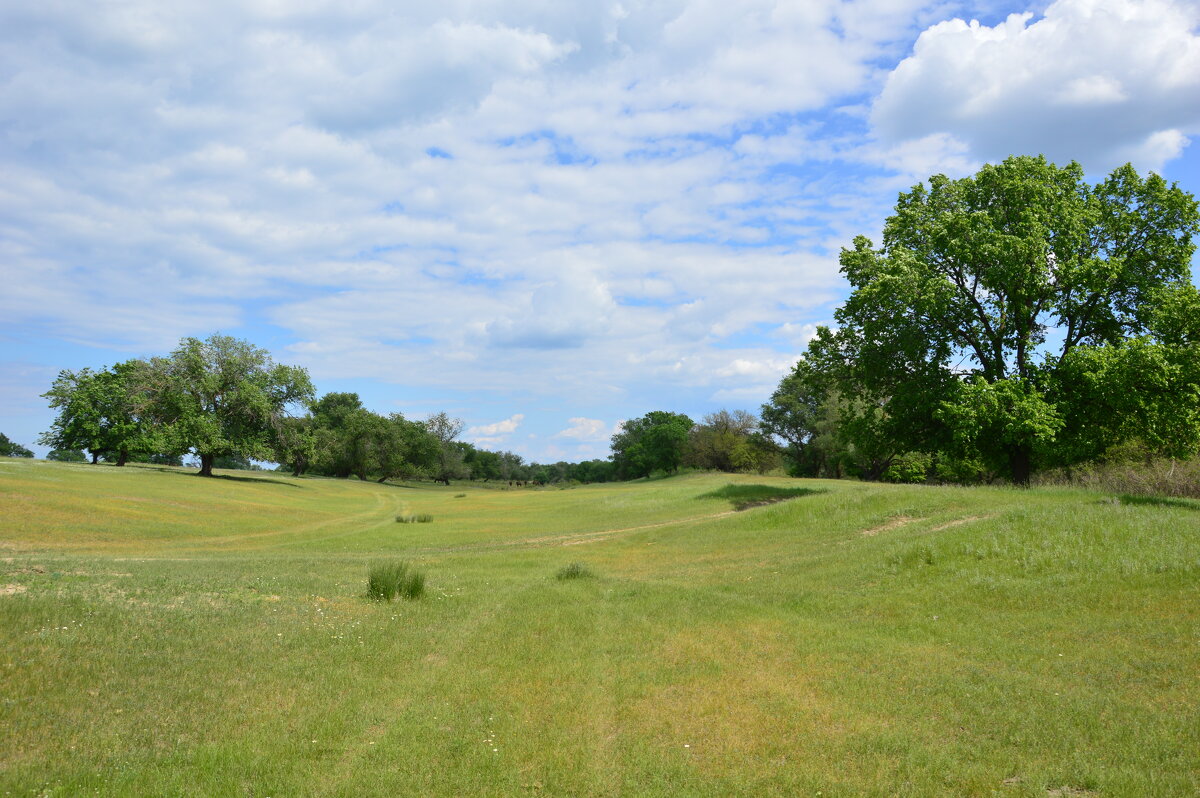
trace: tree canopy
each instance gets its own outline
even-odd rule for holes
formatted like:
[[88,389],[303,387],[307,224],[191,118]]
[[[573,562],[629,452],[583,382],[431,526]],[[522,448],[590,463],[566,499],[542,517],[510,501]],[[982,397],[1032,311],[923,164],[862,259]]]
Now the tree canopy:
[[173,451],[194,450],[200,459],[202,475],[211,476],[215,457],[223,455],[235,455],[248,458],[267,459],[273,454],[276,430],[287,415],[288,408],[312,400],[313,388],[306,371],[301,368],[276,364],[268,352],[245,341],[217,334],[206,339],[184,338],[170,357],[153,359],[154,380],[149,390],[153,410]]
[[[1024,485],[1035,467],[1086,455],[1097,444],[1087,429],[1095,424],[1098,397],[1121,396],[1122,423],[1102,423],[1104,444],[1125,435],[1140,434],[1165,443],[1169,435],[1156,433],[1167,418],[1195,412],[1195,325],[1196,293],[1189,280],[1193,238],[1199,230],[1196,199],[1153,173],[1143,179],[1127,164],[1098,185],[1087,184],[1076,162],[1060,168],[1040,157],[1011,157],[959,181],[939,175],[903,194],[885,225],[882,248],[861,235],[841,255],[842,271],[854,290],[836,314],[837,330],[822,329],[792,376],[810,385],[818,374],[824,391],[843,396],[840,424],[861,444],[873,446],[884,463],[906,451],[947,452],[979,459]],[[780,388],[765,415],[774,429],[803,443],[812,433],[813,399]]]
[[677,471],[683,461],[688,441],[694,422],[686,415],[664,411],[652,411],[644,416],[626,421],[619,432],[612,436],[612,458],[620,475],[625,478],[645,477],[659,470],[670,472]]

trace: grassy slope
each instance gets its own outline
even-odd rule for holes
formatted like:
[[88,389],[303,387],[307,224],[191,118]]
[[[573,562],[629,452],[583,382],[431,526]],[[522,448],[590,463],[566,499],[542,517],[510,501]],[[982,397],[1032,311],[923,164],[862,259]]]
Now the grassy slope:
[[[170,469],[91,467],[0,459],[0,789],[18,794],[295,795],[654,795],[1048,795],[1195,795],[1200,783],[1200,503],[1112,504],[1083,491],[926,488],[703,475],[630,485],[539,491],[391,487],[329,480],[195,479]],[[374,605],[362,599],[368,562],[395,554],[421,562],[431,591],[422,602]],[[755,490],[812,489],[788,502],[729,513]],[[571,561],[585,561],[599,578],[558,582],[554,572]],[[433,524],[395,524],[399,512],[432,512]]]

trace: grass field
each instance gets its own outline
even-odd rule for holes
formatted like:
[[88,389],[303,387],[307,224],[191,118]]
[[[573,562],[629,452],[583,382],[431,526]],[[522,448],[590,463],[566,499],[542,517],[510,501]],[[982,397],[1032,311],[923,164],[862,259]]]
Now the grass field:
[[[376,795],[771,795],[1192,796],[1200,794],[1200,501],[1111,498],[1083,491],[943,488],[711,475],[560,490],[403,486],[239,473],[208,481],[171,468],[90,466],[0,458],[0,794],[19,795],[371,796]],[[381,604],[365,598],[369,567],[404,558],[428,577],[423,599]],[[408,514],[432,514],[430,523],[396,523]],[[581,578],[557,578],[575,562]]]

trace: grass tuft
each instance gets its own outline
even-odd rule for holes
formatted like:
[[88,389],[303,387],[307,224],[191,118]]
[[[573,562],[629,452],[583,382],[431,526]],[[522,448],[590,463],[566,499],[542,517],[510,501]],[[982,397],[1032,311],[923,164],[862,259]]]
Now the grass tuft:
[[430,514],[425,514],[409,514],[396,516],[396,521],[399,523],[431,523],[434,517]]
[[457,493],[459,494],[455,494],[454,498],[464,498],[468,495],[465,493]]
[[424,573],[412,567],[404,561],[387,562],[373,565],[369,572],[367,594],[371,600],[391,602],[397,597],[409,600],[419,599],[424,592],[426,578]]
[[559,581],[586,578],[594,578],[595,574],[586,564],[578,562],[574,562],[558,570],[556,577]]

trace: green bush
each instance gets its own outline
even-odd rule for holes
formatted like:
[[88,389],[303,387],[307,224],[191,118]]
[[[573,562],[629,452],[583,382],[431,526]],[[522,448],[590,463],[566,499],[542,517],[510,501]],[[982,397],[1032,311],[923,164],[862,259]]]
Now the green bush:
[[396,521],[399,523],[427,523],[432,522],[433,518],[432,514],[408,514],[406,515],[400,515],[396,516]]
[[575,562],[561,568],[557,573],[556,578],[561,581],[573,579],[588,578],[593,578],[595,575],[586,564]]
[[418,599],[423,595],[425,586],[425,574],[403,561],[375,564],[369,570],[367,594],[373,600],[390,602],[397,597],[410,600]]

